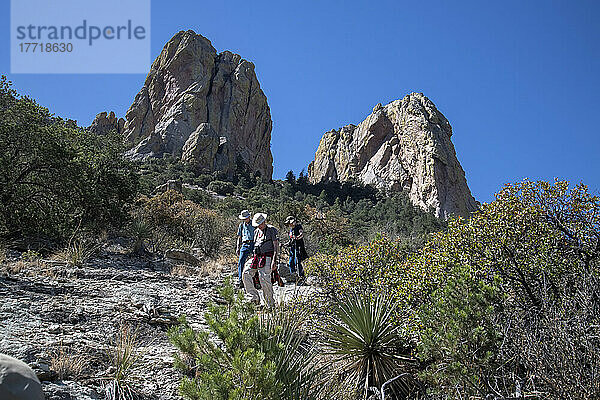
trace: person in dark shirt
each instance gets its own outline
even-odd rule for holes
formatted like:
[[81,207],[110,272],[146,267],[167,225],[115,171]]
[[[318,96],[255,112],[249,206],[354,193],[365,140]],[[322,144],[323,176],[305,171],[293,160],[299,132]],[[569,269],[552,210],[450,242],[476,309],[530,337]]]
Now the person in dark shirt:
[[298,224],[293,216],[288,216],[285,221],[285,223],[289,229],[289,252],[290,256],[289,261],[289,266],[291,274],[297,274],[298,278],[297,282],[302,285],[305,281],[305,276],[302,264],[302,261],[307,258],[307,254],[304,241],[302,225]]
[[257,274],[263,291],[265,302],[268,307],[272,307],[275,305],[271,277],[272,271],[276,270],[279,250],[279,242],[277,229],[271,225],[267,225],[267,214],[261,213],[256,213],[252,220],[252,226],[255,227],[254,238],[254,255],[250,261],[245,264],[242,274],[242,280],[246,292],[252,296],[252,300],[256,305],[260,305],[260,296],[258,290],[254,287],[253,277]]

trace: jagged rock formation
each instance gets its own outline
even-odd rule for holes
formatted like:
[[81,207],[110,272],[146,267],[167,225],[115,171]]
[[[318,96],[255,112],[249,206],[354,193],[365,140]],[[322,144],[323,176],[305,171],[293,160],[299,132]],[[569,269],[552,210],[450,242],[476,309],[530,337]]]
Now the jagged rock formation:
[[325,133],[321,140],[313,162],[308,167],[308,179],[314,183],[331,180],[346,181],[354,179],[383,189],[405,191],[413,203],[426,210],[433,210],[437,217],[446,218],[452,214],[466,217],[478,207],[467,185],[464,172],[458,160],[451,139],[452,129],[448,121],[428,98],[420,93],[412,93],[400,100],[393,101],[385,106],[378,104],[367,118],[357,126],[350,125]]
[[134,159],[143,159],[149,157],[160,157],[166,153],[178,156],[195,167],[198,172],[222,171],[229,175],[241,166],[270,180],[272,176],[272,158],[270,147],[272,123],[269,106],[255,74],[253,64],[228,51],[218,54],[208,39],[191,31],[180,31],[168,42],[154,62],[142,88],[127,113],[124,134],[132,149],[127,154]]
[[104,135],[111,132],[114,132],[121,135],[124,131],[125,120],[122,118],[117,119],[114,112],[111,111],[110,113],[104,112],[98,113],[92,123],[88,129],[92,132],[97,134]]

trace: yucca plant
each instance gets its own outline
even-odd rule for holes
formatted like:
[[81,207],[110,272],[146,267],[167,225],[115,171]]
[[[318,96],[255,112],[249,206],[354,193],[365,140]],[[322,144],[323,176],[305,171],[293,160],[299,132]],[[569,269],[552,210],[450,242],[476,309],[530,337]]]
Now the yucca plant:
[[396,325],[393,324],[392,317],[396,304],[390,297],[383,295],[369,295],[352,293],[342,296],[334,305],[333,318],[324,330],[328,353],[332,355],[341,373],[351,382],[355,383],[356,387],[365,398],[370,387],[380,388],[388,380],[400,374],[407,363],[413,360],[405,356],[406,348]]
[[130,225],[128,230],[130,235],[134,239],[133,252],[137,254],[141,254],[146,252],[146,240],[152,237],[152,228],[148,222],[142,217],[137,217],[139,218],[134,219]]

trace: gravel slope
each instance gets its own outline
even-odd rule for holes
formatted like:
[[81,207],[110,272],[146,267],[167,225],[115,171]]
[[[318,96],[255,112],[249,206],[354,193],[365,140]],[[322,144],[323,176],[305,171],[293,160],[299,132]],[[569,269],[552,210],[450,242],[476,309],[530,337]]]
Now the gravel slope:
[[[172,367],[173,346],[168,343],[165,333],[181,314],[185,314],[193,327],[203,327],[203,314],[207,305],[215,295],[215,289],[226,277],[235,274],[235,265],[210,264],[201,272],[187,268],[176,268],[162,260],[150,260],[125,254],[122,248],[104,249],[99,256],[79,268],[67,267],[64,263],[39,261],[27,263],[17,261],[20,255],[15,253],[0,267],[0,352],[16,357],[32,365],[43,381],[44,390],[48,400],[77,399],[100,399],[104,397],[104,387],[112,372],[107,354],[117,332],[127,326],[137,330],[138,342],[143,354],[136,373],[135,387],[144,398],[165,400],[178,399],[177,388],[180,377]],[[67,360],[74,366],[84,364],[78,376],[61,380],[56,376],[57,364],[61,360]],[[294,295],[297,291],[309,292],[313,289],[289,284],[282,288],[275,289],[278,301]]]

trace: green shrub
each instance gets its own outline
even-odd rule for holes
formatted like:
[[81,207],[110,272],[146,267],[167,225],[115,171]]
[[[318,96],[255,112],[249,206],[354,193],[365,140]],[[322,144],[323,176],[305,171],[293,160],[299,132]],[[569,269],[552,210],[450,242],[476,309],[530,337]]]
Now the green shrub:
[[200,190],[188,189],[184,187],[183,192],[184,198],[204,207],[209,208],[213,208],[214,202],[212,196],[204,191]]
[[232,195],[234,191],[235,187],[232,182],[227,182],[216,180],[211,182],[207,185],[207,189],[221,195]]
[[41,254],[36,251],[32,250],[28,250],[21,254],[21,259],[26,262],[33,262],[38,260],[41,259]]
[[[431,388],[435,392],[452,396],[458,388],[465,393],[484,393],[509,397],[519,393],[527,397],[543,396],[552,399],[586,399],[600,397],[600,386],[596,377],[600,371],[600,359],[596,356],[600,351],[600,299],[597,295],[600,290],[600,199],[590,194],[585,186],[580,184],[570,190],[568,182],[525,182],[508,185],[496,195],[496,200],[486,205],[467,222],[459,220],[451,221],[447,232],[435,234],[418,255],[408,260],[418,270],[438,271],[434,281],[441,289],[430,298],[421,296],[428,311],[423,314],[423,359],[430,364],[429,376],[441,385]],[[455,266],[467,268],[463,273],[456,274]],[[441,323],[447,333],[434,326]],[[412,325],[419,329],[419,319]]]
[[224,218],[216,211],[203,208],[191,201],[184,199],[183,194],[170,190],[151,198],[141,198],[138,202],[137,213],[138,222],[140,218],[151,230],[151,243],[153,251],[164,251],[171,247],[182,247],[186,250],[198,249],[205,256],[214,257],[221,248],[225,236],[230,235],[234,229],[233,222]]
[[[308,343],[306,335],[300,330],[304,317],[279,310],[272,313],[257,315],[252,304],[243,301],[243,295],[235,290],[229,281],[219,291],[225,304],[211,304],[205,316],[210,331],[195,332],[183,318],[178,325],[168,331],[169,340],[180,351],[175,357],[175,367],[185,375],[180,386],[180,393],[189,400],[269,399],[316,399],[326,389],[317,381],[320,370],[314,363],[315,352]],[[213,341],[211,333],[217,338],[218,342]]]
[[342,248],[354,244],[357,239],[353,234],[348,219],[341,212],[331,209],[324,212],[319,212],[315,207],[307,206],[305,212],[308,217],[305,229],[305,236],[308,243],[308,250],[310,254],[317,252],[328,254],[336,254]]
[[406,316],[413,314],[421,303],[423,295],[432,289],[435,282],[437,272],[424,265],[414,264],[407,261],[414,251],[412,245],[399,238],[391,239],[385,236],[381,236],[364,245],[352,245],[342,249],[335,255],[317,254],[308,260],[305,267],[306,271],[321,278],[321,284],[334,298],[349,292],[357,290],[363,293],[391,293],[399,303],[396,315],[396,322],[406,324]]
[[73,124],[52,116],[46,108],[41,107],[29,98],[20,96],[10,88],[10,84],[3,75],[0,84],[0,174],[2,178],[0,186],[0,233],[6,236],[44,236],[64,241],[77,227],[99,231],[121,226],[127,218],[126,207],[137,191],[137,175],[134,168],[120,155],[123,149],[119,138],[112,136],[99,136],[80,129]]
[[[197,179],[193,168],[188,164],[182,162],[179,158],[165,154],[162,158],[149,158],[142,162],[138,162],[140,173],[140,192],[145,195],[149,196],[154,193],[155,189],[162,184],[171,180],[177,180],[187,184],[197,184]],[[199,185],[204,187],[207,185]]]
[[498,384],[496,373],[505,361],[499,356],[503,338],[500,329],[505,298],[500,289],[499,279],[494,279],[489,283],[475,278],[467,267],[458,267],[453,269],[445,285],[434,292],[429,303],[421,308],[419,315],[421,324],[421,341],[419,345],[419,355],[426,360],[435,360],[422,375],[431,387],[437,388],[433,391],[449,394],[457,392],[467,396],[484,397],[489,393],[493,393]]

